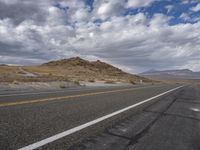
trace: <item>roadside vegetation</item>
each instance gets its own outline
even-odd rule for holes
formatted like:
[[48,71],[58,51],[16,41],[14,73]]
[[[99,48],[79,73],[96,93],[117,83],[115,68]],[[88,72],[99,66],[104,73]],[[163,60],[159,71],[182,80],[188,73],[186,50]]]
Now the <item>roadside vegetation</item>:
[[76,80],[74,82],[75,85],[80,85],[80,81]]
[[59,86],[61,89],[66,88],[65,84],[61,83],[63,84],[60,84]]
[[129,83],[134,85],[135,84],[137,83],[133,80],[129,80]]
[[96,81],[93,79],[89,79],[88,82],[94,83]]

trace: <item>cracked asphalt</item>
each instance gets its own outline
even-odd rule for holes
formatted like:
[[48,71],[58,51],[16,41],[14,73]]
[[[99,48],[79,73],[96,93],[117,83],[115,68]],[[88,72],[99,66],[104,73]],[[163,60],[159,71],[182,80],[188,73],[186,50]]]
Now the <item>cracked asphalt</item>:
[[95,137],[93,137],[84,141],[78,145],[71,147],[71,149],[82,150],[92,150],[90,149],[99,150],[199,150],[200,148],[200,87],[188,86],[177,91],[170,95],[164,97],[152,104],[146,107],[139,113],[127,118],[125,121],[121,122],[110,128],[105,130],[104,132]]
[[[200,150],[200,87],[186,86],[184,87],[137,107],[117,115],[80,131],[43,146],[37,149],[63,150],[67,149],[76,150],[127,150],[162,150]],[[28,145],[47,138],[54,135],[116,111],[137,103],[171,89],[179,85],[152,85],[150,86],[124,87],[115,87],[96,89],[80,89],[75,91],[40,93],[31,95],[30,93],[24,95],[0,96],[0,103],[16,103],[16,105],[3,107],[0,107],[0,150],[12,150],[21,148]],[[46,98],[44,99],[83,94],[92,93],[97,93],[101,92],[100,94],[83,96],[51,101],[39,101],[36,103],[18,104],[18,102],[25,101],[31,101]],[[116,90],[116,92],[110,92],[104,93],[102,92]],[[127,91],[123,89],[129,89]]]

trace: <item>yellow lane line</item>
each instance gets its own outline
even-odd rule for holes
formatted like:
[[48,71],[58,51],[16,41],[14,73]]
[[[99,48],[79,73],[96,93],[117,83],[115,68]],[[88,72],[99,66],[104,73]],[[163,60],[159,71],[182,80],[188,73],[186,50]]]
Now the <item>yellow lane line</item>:
[[48,98],[41,99],[31,100],[26,101],[14,102],[4,103],[0,103],[0,107],[14,106],[17,105],[29,104],[43,102],[47,102],[52,101],[65,99],[76,98],[90,96],[98,95],[103,94],[112,93],[121,92],[135,90],[140,89],[147,88],[149,87],[141,87],[139,88],[134,88],[124,89],[114,90],[108,91],[98,92],[88,93],[75,95],[65,96],[58,97]]

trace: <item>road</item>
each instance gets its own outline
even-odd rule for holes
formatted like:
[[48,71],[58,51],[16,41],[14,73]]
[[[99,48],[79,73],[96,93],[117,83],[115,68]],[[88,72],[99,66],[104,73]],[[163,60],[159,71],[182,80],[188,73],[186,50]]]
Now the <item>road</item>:
[[22,72],[24,76],[31,77],[36,77],[37,75],[32,73],[25,70],[21,67],[19,67],[19,69],[21,72],[21,74]]
[[124,87],[116,87],[89,89],[83,89],[60,91],[50,91],[34,93],[4,93],[0,94],[0,145],[1,150],[28,149],[38,148],[39,149],[139,149],[137,150],[146,149],[196,149],[200,149],[199,141],[200,137],[199,122],[200,116],[199,112],[200,108],[200,91],[198,87],[184,87],[176,88],[180,85],[152,85],[150,86]]

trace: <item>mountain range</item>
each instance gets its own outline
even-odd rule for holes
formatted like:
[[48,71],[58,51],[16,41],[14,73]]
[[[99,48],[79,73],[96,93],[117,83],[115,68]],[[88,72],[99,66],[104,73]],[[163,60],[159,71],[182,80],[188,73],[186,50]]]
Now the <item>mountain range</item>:
[[157,79],[200,79],[200,72],[195,72],[189,69],[181,69],[179,70],[161,70],[163,71],[157,70],[151,70],[138,74],[145,77],[147,77]]

